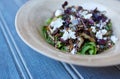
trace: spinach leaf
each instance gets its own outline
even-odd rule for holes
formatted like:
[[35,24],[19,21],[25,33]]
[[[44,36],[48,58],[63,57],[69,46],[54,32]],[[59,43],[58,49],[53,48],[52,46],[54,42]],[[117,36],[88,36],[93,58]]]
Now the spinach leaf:
[[43,35],[45,39],[49,44],[54,45],[54,40],[51,39],[47,33],[47,31],[46,26],[43,26],[42,31]]
[[53,18],[49,18],[48,20],[47,18],[46,25],[48,25],[52,22]]
[[82,54],[90,53],[88,54],[92,55],[95,55],[97,51],[96,44],[93,42],[87,42],[89,43],[85,43],[80,52]]

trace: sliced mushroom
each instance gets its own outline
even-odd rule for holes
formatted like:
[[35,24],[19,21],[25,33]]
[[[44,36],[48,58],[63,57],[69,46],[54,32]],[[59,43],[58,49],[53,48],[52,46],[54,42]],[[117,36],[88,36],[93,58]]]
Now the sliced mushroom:
[[82,44],[83,44],[84,40],[81,36],[80,38],[79,36],[80,40],[78,40],[77,44],[78,48],[81,48]]
[[108,36],[112,34],[112,31],[108,31],[104,36]]
[[72,50],[74,46],[73,41],[72,43],[72,39],[70,39],[69,42],[70,46],[69,44],[69,51],[73,51]]
[[54,40],[54,38],[51,34],[50,31],[47,30],[47,33],[49,37],[53,40]]
[[73,45],[69,45],[69,51],[72,51],[73,47]]
[[85,39],[89,39],[91,42],[95,42],[95,39],[88,35],[84,33],[83,32],[80,36],[84,37]]

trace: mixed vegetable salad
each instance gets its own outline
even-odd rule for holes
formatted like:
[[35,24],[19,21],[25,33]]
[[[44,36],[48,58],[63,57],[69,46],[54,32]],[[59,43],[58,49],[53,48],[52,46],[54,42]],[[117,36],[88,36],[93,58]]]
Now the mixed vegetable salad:
[[45,38],[47,42],[54,46],[56,48],[60,49],[60,50],[68,52],[74,54],[81,54],[94,55],[103,52],[103,51],[108,49],[112,47],[116,42],[118,40],[116,36],[113,35],[112,26],[111,20],[106,16],[106,11],[100,11],[96,8],[92,10],[89,10],[85,9],[81,6],[71,6],[67,7],[68,3],[66,0],[63,5],[62,3],[62,8],[55,11],[52,17],[50,18],[46,21],[46,25],[44,26],[43,27],[42,31]]

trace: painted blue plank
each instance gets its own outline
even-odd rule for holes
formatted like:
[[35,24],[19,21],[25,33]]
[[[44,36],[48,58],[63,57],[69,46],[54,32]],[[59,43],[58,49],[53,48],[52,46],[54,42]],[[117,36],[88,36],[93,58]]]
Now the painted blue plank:
[[103,67],[99,68],[95,67],[97,68],[92,67],[88,67],[76,66],[76,68],[79,72],[80,73],[84,76],[85,79],[120,79],[120,71],[116,68],[114,66],[108,67]]
[[[53,60],[44,56],[40,54],[39,54],[24,44],[18,36],[15,30],[14,23],[14,21],[15,15],[19,7],[15,5],[17,4],[13,1],[8,2],[10,3],[6,3],[6,0],[4,0],[3,3],[1,1],[0,6],[3,16],[4,17],[7,24],[6,28],[7,27],[10,30],[11,34],[14,38],[14,43],[15,41],[18,49],[17,53],[18,52],[20,52],[25,62],[25,64],[29,70],[33,78],[38,79],[59,79],[57,78],[62,79],[71,79],[71,77],[64,68],[61,64],[60,62]],[[7,5],[5,8],[4,5]],[[11,8],[13,9],[10,9]]]
[[10,39],[11,37],[10,32],[7,30],[10,30],[5,27],[6,25],[5,20],[4,20],[2,15],[0,11],[0,15],[1,23],[2,23],[1,27],[0,27],[3,34],[10,49],[11,53],[10,53],[14,61],[14,65],[15,64],[17,69],[19,73],[21,78],[25,79],[30,78],[30,77],[25,68],[25,67],[21,61],[21,60],[17,54],[17,49],[14,48],[14,42],[11,41],[14,39]]
[[[2,31],[1,33],[1,28],[0,31],[0,79],[20,79],[18,72],[16,68],[13,60],[10,54],[11,51],[9,49],[5,40]],[[0,23],[0,28],[1,26],[1,21]]]

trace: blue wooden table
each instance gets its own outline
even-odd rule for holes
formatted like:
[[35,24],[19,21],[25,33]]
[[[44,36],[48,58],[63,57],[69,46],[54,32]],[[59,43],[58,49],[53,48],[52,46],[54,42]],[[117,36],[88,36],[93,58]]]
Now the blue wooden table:
[[62,62],[57,61],[42,55],[38,53],[30,48],[21,40],[16,32],[14,23],[15,19],[15,16],[17,11],[27,0],[0,0],[0,79],[120,79],[120,66],[105,67],[97,68],[84,67],[80,66],[76,66],[71,64],[67,64]]

